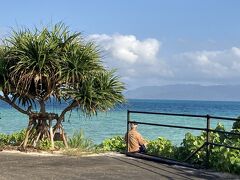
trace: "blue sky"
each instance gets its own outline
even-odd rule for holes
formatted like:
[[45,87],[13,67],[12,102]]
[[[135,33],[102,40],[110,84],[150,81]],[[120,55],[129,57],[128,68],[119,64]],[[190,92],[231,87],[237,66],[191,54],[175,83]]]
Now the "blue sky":
[[66,1],[60,0],[22,1],[12,0],[1,2],[0,21],[0,37],[5,37],[10,31],[10,27],[19,27],[24,26],[29,27],[49,25],[62,21],[74,31],[82,31],[85,38],[96,42],[105,51],[106,57],[104,61],[108,68],[118,68],[118,73],[129,89],[135,88],[140,86],[172,84],[180,83],[203,84],[207,85],[214,84],[239,84],[240,74],[240,23],[238,22],[240,17],[240,1],[236,0],[138,0],[123,0],[119,1],[111,0],[92,0],[84,1],[70,0]]

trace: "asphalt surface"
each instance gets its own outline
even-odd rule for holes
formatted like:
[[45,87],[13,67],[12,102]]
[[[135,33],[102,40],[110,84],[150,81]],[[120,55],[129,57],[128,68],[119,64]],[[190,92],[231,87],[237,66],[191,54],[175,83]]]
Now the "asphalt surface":
[[222,174],[177,166],[172,166],[155,162],[132,158],[119,154],[107,154],[95,156],[82,157],[66,156],[46,156],[0,152],[0,180],[38,180],[42,179],[51,180],[72,180],[79,179],[83,180],[87,179],[96,180],[143,180],[154,179],[158,180],[193,179],[240,179],[240,177],[227,174]]

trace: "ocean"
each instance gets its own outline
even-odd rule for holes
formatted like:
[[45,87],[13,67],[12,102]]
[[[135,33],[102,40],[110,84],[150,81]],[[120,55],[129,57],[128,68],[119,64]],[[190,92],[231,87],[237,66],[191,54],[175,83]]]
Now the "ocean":
[[[173,113],[179,113],[199,115],[204,115],[208,114],[213,116],[236,117],[240,116],[240,102],[220,101],[208,101],[162,100],[145,100],[129,99],[127,103],[107,112],[99,112],[97,116],[87,117],[80,111],[75,110],[67,114],[63,123],[63,125],[68,136],[70,136],[76,131],[83,129],[86,137],[91,139],[95,144],[99,144],[106,138],[112,137],[116,135],[124,136],[127,128],[127,110]],[[28,117],[20,113],[3,102],[0,102],[0,133],[12,133],[20,130],[26,127],[28,122]],[[159,127],[139,124],[138,129],[145,139],[151,140],[160,137],[164,137],[172,141],[174,144],[179,145],[184,137],[185,133],[190,132],[196,135],[200,134],[201,131],[170,128],[166,127]],[[189,126],[205,128],[206,126],[206,119],[202,118],[177,117],[175,116],[151,115],[141,114],[130,114],[131,120],[146,122],[167,124],[174,125]],[[223,124],[227,130],[231,129],[233,122],[231,121],[216,120],[212,119],[211,122],[211,128],[216,127],[217,123]],[[55,103],[49,103],[47,107],[47,111],[58,113],[64,106],[64,104],[58,105]]]

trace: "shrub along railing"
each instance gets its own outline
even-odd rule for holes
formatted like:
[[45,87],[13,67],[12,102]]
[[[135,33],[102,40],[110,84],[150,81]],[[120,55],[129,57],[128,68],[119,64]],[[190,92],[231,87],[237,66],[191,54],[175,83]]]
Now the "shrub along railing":
[[[171,160],[173,161],[172,163],[176,162],[176,164],[182,163],[184,165],[198,152],[205,147],[206,151],[205,163],[204,163],[206,168],[210,167],[209,166],[209,161],[210,155],[211,157],[210,150],[211,146],[221,146],[226,148],[233,149],[240,151],[240,147],[235,147],[224,144],[220,144],[216,143],[210,141],[210,132],[217,133],[232,135],[236,136],[240,138],[240,133],[236,132],[223,131],[219,130],[214,130],[210,128],[211,120],[211,119],[215,119],[227,121],[236,121],[240,122],[240,119],[234,118],[205,115],[195,115],[187,114],[169,113],[153,112],[133,111],[128,110],[127,113],[127,133],[129,130],[129,124],[132,123],[136,123],[144,125],[157,126],[172,128],[187,129],[192,130],[205,131],[206,133],[206,138],[204,143],[187,157],[181,162],[177,161],[176,159],[166,158],[167,161]],[[133,114],[148,114],[155,115],[170,116],[183,117],[202,118],[206,118],[206,128],[198,128],[190,126],[182,126],[166,124],[154,123],[135,121],[131,121],[130,119],[130,115]],[[132,156],[132,153],[128,152],[128,142],[127,143],[127,148],[126,155],[131,156]],[[163,158],[165,157],[160,157]],[[128,141],[128,137],[127,140]]]

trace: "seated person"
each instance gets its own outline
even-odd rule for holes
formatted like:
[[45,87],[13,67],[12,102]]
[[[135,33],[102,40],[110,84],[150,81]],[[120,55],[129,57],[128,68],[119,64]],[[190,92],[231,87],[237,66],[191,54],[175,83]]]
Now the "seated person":
[[128,142],[128,152],[136,153],[137,152],[142,153],[146,153],[146,147],[147,143],[143,138],[139,132],[137,132],[137,123],[131,123],[130,126],[131,129],[130,130],[127,134],[126,132],[125,139],[125,141]]

